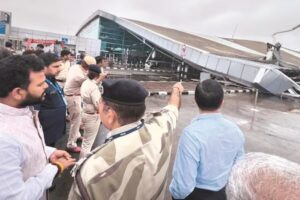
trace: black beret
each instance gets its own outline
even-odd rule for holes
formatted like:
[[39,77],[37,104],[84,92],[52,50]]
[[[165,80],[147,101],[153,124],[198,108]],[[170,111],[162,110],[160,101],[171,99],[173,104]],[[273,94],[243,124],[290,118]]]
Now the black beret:
[[106,101],[112,102],[117,104],[126,105],[141,105],[145,103],[145,99],[149,94],[147,90],[141,85],[136,81],[132,80],[121,79],[115,80],[111,79],[107,79],[102,82],[103,91],[102,98]]
[[96,72],[94,73],[100,74],[101,72],[101,70],[99,66],[95,65],[89,65],[89,71]]

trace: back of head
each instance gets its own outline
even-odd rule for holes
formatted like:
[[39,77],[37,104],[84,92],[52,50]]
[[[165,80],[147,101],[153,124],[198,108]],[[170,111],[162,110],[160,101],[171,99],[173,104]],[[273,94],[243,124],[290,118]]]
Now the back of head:
[[88,78],[91,80],[98,78],[101,72],[101,68],[100,70],[99,66],[95,65],[89,65]]
[[227,198],[230,200],[261,200],[268,199],[277,200],[288,199],[295,200],[300,198],[300,165],[277,156],[254,152],[256,153],[247,153],[243,158],[236,163],[232,170],[226,189]]
[[37,49],[43,50],[44,49],[44,45],[42,44],[37,44]]
[[39,59],[40,57],[43,61],[46,67],[47,67],[51,64],[55,62],[61,61],[60,60],[60,59],[56,54],[52,53],[43,53],[39,55]]
[[65,49],[61,51],[61,57],[63,57],[71,54],[71,52],[69,50]]
[[28,89],[27,88],[30,82],[30,73],[31,71],[35,72],[39,72],[44,70],[44,65],[43,61],[35,56],[31,55],[15,55],[2,59],[0,62],[0,98],[4,98],[8,96],[9,93],[15,88],[19,87],[24,89]]
[[5,47],[8,48],[12,48],[12,42],[8,41],[5,42]]
[[34,51],[34,54],[37,56],[39,56],[44,53],[44,50],[40,49],[38,49]]
[[224,95],[223,89],[221,85],[216,81],[211,79],[207,79],[207,80],[201,82],[196,86],[195,93],[195,100],[199,108],[204,111],[213,111],[218,109],[221,105],[223,101]]
[[80,59],[83,60],[86,54],[84,53],[80,53]]

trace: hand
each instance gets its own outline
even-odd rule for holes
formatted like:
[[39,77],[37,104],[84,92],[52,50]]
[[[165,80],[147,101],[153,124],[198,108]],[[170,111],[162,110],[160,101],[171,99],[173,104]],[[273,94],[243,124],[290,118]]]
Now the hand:
[[184,87],[183,87],[181,82],[178,82],[174,84],[172,88],[174,89],[172,90],[177,89],[178,89],[181,94],[184,90]]
[[50,155],[49,159],[50,163],[52,163],[57,162],[60,158],[64,158],[64,159],[68,160],[72,158],[71,156],[68,152],[61,150],[56,150]]
[[63,157],[59,158],[56,162],[61,163],[59,164],[63,165],[64,169],[70,168],[69,167],[74,165],[76,163],[76,159],[72,158],[67,159]]
[[108,74],[108,72],[103,72],[105,73],[101,73],[99,76],[99,77],[96,82],[99,83],[103,81],[103,80],[107,78]]

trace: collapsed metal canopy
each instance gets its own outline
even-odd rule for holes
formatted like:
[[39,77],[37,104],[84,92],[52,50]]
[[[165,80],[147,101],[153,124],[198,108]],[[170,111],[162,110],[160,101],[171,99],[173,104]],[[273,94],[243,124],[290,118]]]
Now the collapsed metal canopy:
[[[201,36],[142,22],[121,18],[106,12],[98,10],[85,22],[78,31],[77,35],[88,25],[95,19],[102,17],[113,21],[122,27],[155,45],[160,48],[171,54],[175,57],[183,60],[191,66],[200,70],[204,70],[220,76],[223,76],[233,81],[249,87],[254,87],[265,90],[275,95],[280,95],[287,92],[295,96],[299,96],[300,86],[290,78],[277,69],[280,68],[276,65],[264,63],[259,60],[265,55],[256,49],[241,45],[244,42],[220,38],[207,36]],[[300,59],[295,51],[295,54],[289,54],[288,56],[293,64],[298,65]]]

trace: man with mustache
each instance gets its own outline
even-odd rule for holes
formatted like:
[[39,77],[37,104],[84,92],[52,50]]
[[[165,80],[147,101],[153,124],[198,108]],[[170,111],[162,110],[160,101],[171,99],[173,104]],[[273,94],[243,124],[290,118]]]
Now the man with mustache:
[[46,199],[46,190],[50,187],[55,176],[60,173],[65,169],[74,164],[75,160],[66,152],[45,145],[43,131],[38,119],[36,111],[30,106],[41,102],[45,97],[45,91],[48,87],[45,77],[44,70],[44,63],[38,57],[31,55],[23,56],[11,56],[0,61],[0,153],[0,199],[16,199],[29,200]]

